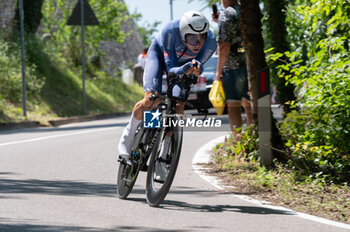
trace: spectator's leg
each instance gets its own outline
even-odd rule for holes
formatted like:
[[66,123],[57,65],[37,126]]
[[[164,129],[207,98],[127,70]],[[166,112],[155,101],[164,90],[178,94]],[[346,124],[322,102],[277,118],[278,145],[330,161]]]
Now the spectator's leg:
[[243,97],[242,100],[242,105],[244,109],[245,112],[248,125],[251,125],[253,122],[252,111],[250,102],[247,98]]
[[229,101],[227,102],[228,112],[228,117],[231,129],[235,140],[237,140],[237,135],[238,137],[239,132],[236,131],[236,127],[237,128],[241,127],[242,123],[241,112],[241,102],[233,101]]

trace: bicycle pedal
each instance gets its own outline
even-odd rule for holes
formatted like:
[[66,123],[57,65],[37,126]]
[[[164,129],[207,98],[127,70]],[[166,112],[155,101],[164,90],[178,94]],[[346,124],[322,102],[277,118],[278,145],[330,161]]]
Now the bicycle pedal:
[[126,163],[124,158],[123,158],[119,156],[118,160],[116,161],[121,163],[124,164]]
[[132,164],[130,160],[125,158],[121,156],[120,155],[117,161],[125,165],[130,165],[131,167]]
[[154,179],[154,182],[162,184],[164,184],[165,181],[159,180],[158,181],[155,177]]
[[164,159],[161,157],[159,157],[158,160],[160,162],[162,162],[168,165],[171,164],[171,160],[169,159]]

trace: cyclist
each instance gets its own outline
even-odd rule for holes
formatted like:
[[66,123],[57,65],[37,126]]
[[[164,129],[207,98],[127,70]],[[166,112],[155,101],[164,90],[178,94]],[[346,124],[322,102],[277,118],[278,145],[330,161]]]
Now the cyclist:
[[[192,75],[199,76],[203,69],[203,65],[213,54],[216,50],[217,46],[214,34],[209,29],[209,22],[203,14],[197,11],[192,10],[185,13],[180,20],[174,20],[168,23],[159,35],[153,42],[150,47],[147,54],[145,70],[144,71],[143,82],[145,94],[143,99],[135,104],[129,123],[123,131],[118,147],[118,153],[124,158],[130,157],[135,134],[138,126],[142,119],[143,111],[153,109],[160,103],[160,99],[150,100],[149,98],[152,94],[159,95],[162,91],[162,76],[164,71],[168,73]],[[161,162],[156,166],[157,174],[156,178],[161,181],[165,179],[165,163]],[[163,160],[165,157],[170,143],[171,137],[165,136],[161,152]],[[177,103],[176,108],[176,113],[182,113],[184,109],[184,103]],[[193,65],[196,61],[197,65]]]

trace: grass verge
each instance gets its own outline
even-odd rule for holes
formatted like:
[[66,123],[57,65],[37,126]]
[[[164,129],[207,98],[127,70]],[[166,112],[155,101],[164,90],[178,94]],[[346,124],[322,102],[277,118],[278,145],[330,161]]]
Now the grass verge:
[[271,171],[259,165],[259,159],[251,158],[257,156],[247,155],[252,151],[242,150],[237,153],[237,144],[233,142],[232,136],[222,144],[217,145],[214,152],[213,157],[214,162],[208,165],[210,168],[207,174],[217,176],[221,181],[222,185],[227,186],[225,190],[237,194],[244,194],[249,195],[257,199],[268,201],[273,204],[283,206],[301,212],[341,222],[350,224],[350,188],[347,183],[341,184],[328,183],[322,178],[317,179],[305,177],[301,178],[298,174],[282,165],[277,164]]

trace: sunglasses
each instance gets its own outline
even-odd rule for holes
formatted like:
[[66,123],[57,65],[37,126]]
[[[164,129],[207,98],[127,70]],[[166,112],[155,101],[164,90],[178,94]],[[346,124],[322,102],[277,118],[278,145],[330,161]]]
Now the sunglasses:
[[196,46],[198,44],[203,44],[205,41],[207,37],[207,33],[203,33],[205,34],[186,34],[185,37],[185,42],[193,46]]

